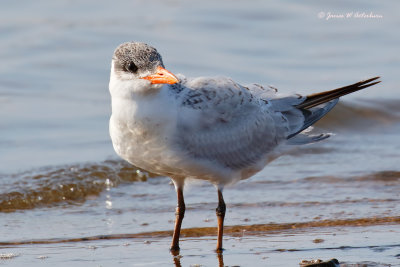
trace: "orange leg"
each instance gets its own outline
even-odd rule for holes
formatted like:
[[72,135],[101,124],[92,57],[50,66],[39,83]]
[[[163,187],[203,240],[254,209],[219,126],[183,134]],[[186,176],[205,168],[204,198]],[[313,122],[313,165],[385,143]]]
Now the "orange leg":
[[218,230],[217,249],[216,247],[217,252],[222,252],[223,248],[222,249],[223,237],[223,229],[226,207],[221,190],[218,190],[218,205],[216,209],[217,220],[218,224]]
[[182,188],[178,188],[176,189],[177,193],[177,197],[178,203],[176,210],[176,215],[175,226],[172,241],[171,247],[171,251],[178,251],[180,250],[179,245],[179,240],[182,222],[182,221],[184,217],[185,210],[185,206],[183,194],[183,190]]

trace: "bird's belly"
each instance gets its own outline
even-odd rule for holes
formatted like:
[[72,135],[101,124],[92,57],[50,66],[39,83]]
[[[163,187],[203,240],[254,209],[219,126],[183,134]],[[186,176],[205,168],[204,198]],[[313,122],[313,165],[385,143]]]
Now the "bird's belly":
[[147,171],[163,175],[167,175],[176,171],[174,167],[174,161],[176,161],[176,155],[170,145],[169,135],[161,125],[154,124],[150,126],[144,124],[140,121],[135,122],[131,122],[129,128],[126,122],[116,120],[111,116],[110,123],[110,134],[115,151],[118,155],[132,164]]
[[215,184],[225,184],[234,183],[242,179],[246,179],[262,169],[268,160],[265,158],[261,159],[259,163],[242,169],[235,170],[221,164],[217,160],[204,159],[196,157],[192,155],[180,147],[173,138],[174,134],[172,130],[165,126],[153,124],[143,124],[143,121],[133,122],[128,126],[125,121],[116,119],[111,116],[110,123],[110,134],[115,151],[121,157],[137,167],[156,174],[172,177],[190,177],[203,180],[207,180]]

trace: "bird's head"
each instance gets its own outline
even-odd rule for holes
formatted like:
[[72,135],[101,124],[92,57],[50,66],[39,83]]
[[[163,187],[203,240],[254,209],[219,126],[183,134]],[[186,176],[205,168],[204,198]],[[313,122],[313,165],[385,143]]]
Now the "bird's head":
[[141,91],[152,91],[152,89],[159,89],[165,84],[173,84],[179,82],[178,78],[173,74],[165,69],[163,63],[161,55],[157,51],[156,49],[144,43],[134,42],[127,42],[118,46],[114,53],[112,60],[112,64],[110,78],[110,91],[115,90],[129,90],[138,92]]

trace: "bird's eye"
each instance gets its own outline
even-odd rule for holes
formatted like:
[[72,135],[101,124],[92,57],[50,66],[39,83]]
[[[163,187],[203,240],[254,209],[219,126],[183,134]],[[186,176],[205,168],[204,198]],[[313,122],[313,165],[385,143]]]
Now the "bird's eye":
[[126,64],[126,70],[130,72],[135,73],[137,72],[138,68],[135,64],[134,62],[130,62],[127,66]]

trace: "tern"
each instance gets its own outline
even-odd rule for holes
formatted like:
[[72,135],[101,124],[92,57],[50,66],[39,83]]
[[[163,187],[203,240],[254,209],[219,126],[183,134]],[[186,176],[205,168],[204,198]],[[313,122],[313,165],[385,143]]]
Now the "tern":
[[209,77],[187,78],[182,75],[176,75],[165,69],[161,56],[156,49],[144,43],[136,42],[127,42],[118,46],[113,54],[109,86],[111,96],[112,110],[109,128],[114,149],[119,156],[136,166],[150,172],[172,178],[177,194],[177,202],[175,226],[172,238],[171,251],[179,251],[179,239],[182,222],[185,212],[183,190],[185,183],[188,179],[206,180],[215,185],[218,195],[218,204],[216,211],[218,228],[217,251],[222,251],[223,228],[226,208],[222,192],[225,186],[250,177],[264,168],[269,162],[285,153],[290,146],[312,143],[326,139],[330,134],[314,134],[306,130],[325,115],[337,104],[339,97],[377,84],[380,77],[375,77],[336,89],[304,96],[298,94],[290,95],[279,95],[276,89],[255,84],[244,86],[227,77]]

